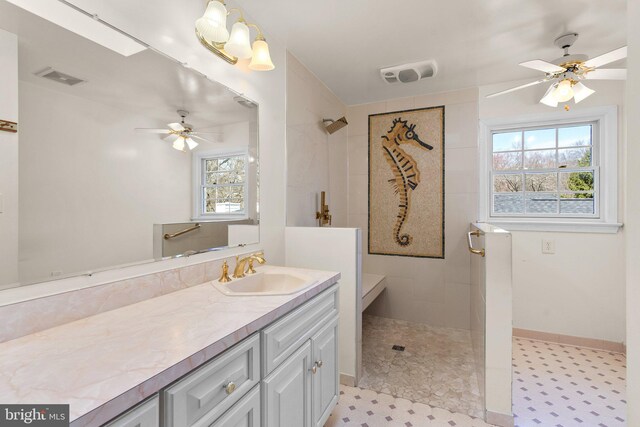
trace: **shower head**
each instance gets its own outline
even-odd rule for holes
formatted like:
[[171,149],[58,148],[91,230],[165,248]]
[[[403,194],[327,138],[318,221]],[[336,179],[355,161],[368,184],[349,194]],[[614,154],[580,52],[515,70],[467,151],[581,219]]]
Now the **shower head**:
[[345,117],[340,118],[336,120],[330,119],[323,119],[323,123],[327,132],[330,134],[334,133],[340,129],[348,125],[348,123]]

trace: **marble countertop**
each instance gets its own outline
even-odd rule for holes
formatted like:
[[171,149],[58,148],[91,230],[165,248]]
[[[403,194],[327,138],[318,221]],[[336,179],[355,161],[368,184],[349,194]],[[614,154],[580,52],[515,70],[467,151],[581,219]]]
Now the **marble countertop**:
[[70,404],[70,420],[73,427],[100,425],[152,395],[169,384],[328,288],[339,280],[339,273],[309,270],[293,269],[311,275],[317,282],[312,287],[291,295],[267,296],[225,296],[209,282],[106,312],[9,341],[0,344],[0,403]]

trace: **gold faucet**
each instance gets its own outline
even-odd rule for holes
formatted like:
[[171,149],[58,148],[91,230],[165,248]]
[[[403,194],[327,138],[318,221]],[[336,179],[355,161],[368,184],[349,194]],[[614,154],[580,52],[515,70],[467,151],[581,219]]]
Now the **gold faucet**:
[[263,252],[258,252],[247,256],[243,258],[236,256],[236,265],[234,271],[233,278],[240,278],[245,277],[245,264],[249,261],[249,268],[246,273],[252,274],[256,271],[253,268],[253,262],[254,260],[261,264],[265,264],[266,260]]
[[217,280],[222,283],[226,283],[231,281],[231,279],[228,274],[229,267],[227,263],[227,261],[224,261],[222,266],[222,270],[221,277]]
[[316,211],[316,218],[319,222],[319,226],[321,227],[327,224],[331,225],[332,218],[330,214],[329,207],[326,203],[326,195],[325,191],[322,191],[321,194],[320,207],[320,211]]

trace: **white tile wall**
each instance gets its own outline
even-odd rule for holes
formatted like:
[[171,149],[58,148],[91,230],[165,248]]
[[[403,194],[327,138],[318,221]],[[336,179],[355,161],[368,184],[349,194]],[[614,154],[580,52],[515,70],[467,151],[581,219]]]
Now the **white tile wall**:
[[348,160],[347,131],[346,127],[331,135],[327,134],[322,124],[322,118],[338,119],[346,114],[346,106],[292,55],[287,53],[287,157],[286,161],[287,175],[287,226],[317,226],[315,216],[318,206],[319,193],[326,190],[333,226],[342,227],[347,225],[347,170]]
[[[363,228],[363,272],[387,275],[387,289],[368,309],[371,314],[446,327],[469,329],[469,312],[470,262],[465,239],[469,223],[476,220],[477,204],[477,159],[478,93],[474,88],[460,91],[397,99],[348,107],[347,118],[349,122],[348,149],[349,166],[348,171],[348,226]],[[368,192],[368,115],[372,114],[433,106],[445,105],[445,260],[373,255],[367,254]]]

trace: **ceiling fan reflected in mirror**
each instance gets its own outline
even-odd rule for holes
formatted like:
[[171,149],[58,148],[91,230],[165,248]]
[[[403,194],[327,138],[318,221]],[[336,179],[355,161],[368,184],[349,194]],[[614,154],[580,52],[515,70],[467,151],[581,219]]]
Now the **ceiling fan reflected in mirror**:
[[557,107],[558,103],[567,102],[573,98],[576,104],[596,92],[582,83],[585,80],[626,80],[627,69],[606,69],[601,67],[627,57],[627,45],[591,59],[587,55],[579,54],[570,54],[569,49],[578,38],[578,33],[568,33],[557,38],[553,43],[558,47],[564,50],[564,55],[560,58],[550,62],[539,60],[531,60],[518,64],[524,67],[544,72],[546,77],[529,83],[488,95],[487,98],[498,96],[543,83],[553,81],[540,102],[551,107]]
[[160,134],[165,134],[168,135],[162,138],[173,144],[173,148],[180,151],[186,151],[186,148],[193,150],[199,145],[196,140],[212,143],[215,142],[200,136],[203,135],[219,135],[219,132],[196,132],[191,124],[185,123],[185,118],[188,116],[189,112],[185,110],[177,110],[177,112],[181,118],[181,122],[171,123],[167,124],[168,129],[152,128],[136,128],[136,132]]

